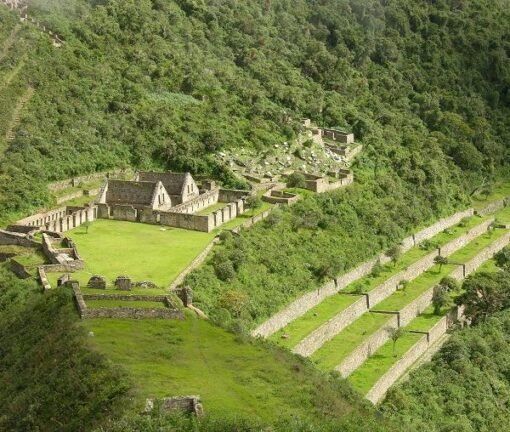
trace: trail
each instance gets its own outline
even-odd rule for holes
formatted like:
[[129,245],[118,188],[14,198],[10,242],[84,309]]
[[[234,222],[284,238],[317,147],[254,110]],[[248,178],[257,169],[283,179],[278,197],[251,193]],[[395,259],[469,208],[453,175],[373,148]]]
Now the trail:
[[8,38],[3,42],[2,47],[0,51],[0,63],[5,58],[10,48],[14,45],[16,36],[19,31],[21,27],[18,23],[14,28]]
[[6,131],[5,138],[7,145],[14,139],[15,135],[15,131],[20,122],[22,117],[22,113],[25,106],[34,94],[35,93],[35,89],[31,87],[28,87],[24,94],[19,98],[13,113],[12,119]]
[[19,72],[20,72],[24,65],[24,58],[23,58],[16,67],[5,76],[2,82],[0,82],[0,91],[2,90],[9,85],[10,85],[14,78],[16,78]]

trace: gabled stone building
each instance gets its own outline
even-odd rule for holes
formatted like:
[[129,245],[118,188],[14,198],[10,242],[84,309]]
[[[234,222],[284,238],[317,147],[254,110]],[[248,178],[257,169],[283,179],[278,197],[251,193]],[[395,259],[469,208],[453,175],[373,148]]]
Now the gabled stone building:
[[198,185],[193,178],[190,173],[156,172],[139,172],[136,180],[142,182],[152,182],[154,183],[161,182],[165,188],[172,201],[172,207],[182,204],[198,197],[200,193]]
[[128,205],[138,209],[142,209],[163,210],[168,209],[173,206],[171,198],[162,182],[138,181],[108,180],[102,190],[98,198],[97,202],[101,204],[106,204],[110,206],[121,206]]

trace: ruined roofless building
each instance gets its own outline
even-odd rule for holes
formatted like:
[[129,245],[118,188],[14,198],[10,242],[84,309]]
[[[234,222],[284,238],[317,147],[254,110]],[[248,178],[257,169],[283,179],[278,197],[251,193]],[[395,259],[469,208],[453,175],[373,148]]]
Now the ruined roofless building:
[[162,183],[158,182],[134,181],[108,180],[98,198],[97,202],[101,204],[107,204],[110,206],[128,205],[138,209],[143,208],[149,208],[155,210],[163,210],[168,209],[173,205],[171,199]]
[[137,176],[137,181],[152,182],[161,182],[165,188],[172,201],[172,207],[186,202],[198,197],[200,193],[197,185],[190,173],[179,173],[165,172],[161,173],[157,172],[139,172]]

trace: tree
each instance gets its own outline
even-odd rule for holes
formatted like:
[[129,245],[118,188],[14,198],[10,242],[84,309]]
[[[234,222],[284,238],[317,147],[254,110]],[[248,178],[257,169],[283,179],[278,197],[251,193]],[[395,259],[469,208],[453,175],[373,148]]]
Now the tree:
[[295,173],[290,174],[287,181],[287,186],[289,187],[302,188],[306,188],[306,180],[304,174],[297,172],[293,172]]
[[245,293],[238,291],[234,290],[230,290],[223,293],[219,300],[219,304],[224,308],[230,312],[234,317],[239,318],[241,314],[246,308],[249,302],[249,297]]
[[444,257],[439,255],[434,258],[434,263],[437,265],[439,265],[439,272],[441,272],[443,266],[448,264],[449,261],[447,257]]
[[228,258],[227,260],[215,263],[214,267],[217,277],[221,280],[226,282],[232,280],[235,276],[235,269],[233,263]]
[[432,298],[432,302],[434,309],[434,314],[440,315],[442,308],[448,306],[451,302],[450,296],[446,287],[441,285],[437,285],[434,289]]
[[389,327],[385,330],[387,331],[389,336],[393,343],[392,352],[393,350],[393,356],[396,357],[396,344],[399,339],[403,336],[405,332],[404,331],[401,327],[397,328],[391,327]]
[[401,249],[400,245],[395,245],[388,250],[386,254],[391,260],[393,263],[395,267],[397,263],[399,258],[400,258],[402,252]]
[[88,234],[91,223],[88,221],[87,221],[82,224],[82,225],[85,229],[86,234]]
[[448,276],[446,276],[441,279],[439,285],[443,287],[449,292],[458,291],[459,287],[458,281],[453,278]]
[[464,293],[456,299],[456,303],[465,305],[465,316],[475,323],[483,321],[490,315],[498,311],[510,307],[510,280],[508,273],[504,272],[497,273],[481,273],[475,274],[467,278],[463,285]]
[[510,247],[506,247],[495,255],[495,257],[496,265],[500,268],[506,271],[510,271]]
[[252,209],[256,209],[261,207],[262,205],[262,201],[260,197],[256,195],[250,195],[246,200],[246,204],[248,208]]

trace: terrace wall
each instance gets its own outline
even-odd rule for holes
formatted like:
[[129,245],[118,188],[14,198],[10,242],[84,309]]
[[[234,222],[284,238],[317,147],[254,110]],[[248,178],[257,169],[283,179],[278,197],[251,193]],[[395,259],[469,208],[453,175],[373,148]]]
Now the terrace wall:
[[27,237],[27,235],[22,233],[5,231],[0,229],[0,245],[6,246],[13,245],[27,247],[39,247],[40,245],[39,243]]
[[387,328],[389,327],[394,328],[398,328],[398,319],[397,314],[394,314],[389,320],[387,327],[378,330],[374,333],[348,355],[334,370],[339,371],[344,378],[348,376],[360,366],[382,346],[388,341],[388,333]]
[[403,357],[388,370],[377,382],[370,390],[366,396],[366,398],[375,404],[379,402],[389,389],[399,377],[403,375],[408,368],[426,351],[429,345],[427,335],[424,335],[421,339],[406,352]]
[[11,258],[9,262],[9,267],[12,272],[19,278],[22,279],[26,279],[32,277],[31,273],[27,270],[25,266],[20,263],[13,258]]
[[[251,335],[256,336],[268,337],[319,304],[326,298],[334,294],[343,289],[355,281],[370,274],[374,265],[378,262],[383,264],[389,262],[389,258],[384,254],[363,263],[349,272],[342,275],[335,280],[327,283],[319,289],[305,294],[294,301],[253,330]],[[434,237],[437,234],[458,223],[463,219],[474,214],[473,208],[456,213],[448,218],[443,219],[411,236],[404,239],[401,244],[401,249],[404,253],[424,240]],[[406,279],[402,276],[399,280]]]
[[510,201],[510,197],[506,197],[504,198],[496,201],[492,203],[491,203],[484,208],[476,211],[476,213],[483,216],[483,215],[492,214],[508,205]]
[[[360,301],[353,304],[329,320],[307,336],[294,348],[293,352],[305,356],[310,356],[323,345],[359,317],[395,292],[402,280],[412,281],[434,265],[434,260],[439,251],[434,251],[412,264],[406,269],[396,274],[366,294],[367,300],[364,305]],[[462,247],[485,232],[492,221],[488,220],[470,230],[465,234],[445,245],[443,251],[450,254]],[[432,289],[417,300],[404,309],[400,315],[400,319],[404,321],[403,325],[423,311],[430,304],[432,296]]]

